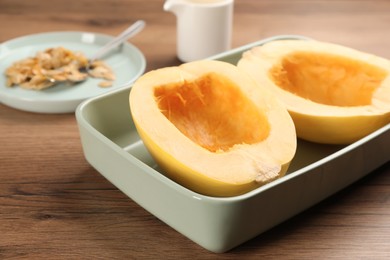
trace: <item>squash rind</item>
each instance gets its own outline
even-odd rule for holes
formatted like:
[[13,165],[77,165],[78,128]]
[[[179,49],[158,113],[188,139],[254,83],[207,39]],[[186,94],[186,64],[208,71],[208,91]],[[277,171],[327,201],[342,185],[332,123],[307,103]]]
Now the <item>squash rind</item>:
[[[267,90],[258,87],[256,82],[250,77],[231,64],[217,61],[205,61],[190,62],[177,67],[162,68],[145,74],[136,81],[131,90],[129,100],[132,117],[139,134],[145,145],[166,176],[180,184],[196,192],[211,196],[232,196],[239,195],[254,189],[284,175],[295,153],[296,147],[296,137],[295,130],[292,120],[285,107]],[[265,112],[271,125],[271,130],[267,139],[261,142],[252,144],[236,144],[227,151],[212,152],[200,146],[185,135],[160,111],[154,95],[154,90],[158,87],[174,83],[181,84],[186,81],[192,81],[210,72],[215,72],[231,80],[258,109]]]
[[[365,53],[346,47],[329,43],[310,40],[307,41],[289,40],[271,42],[262,46],[256,47],[244,53],[237,66],[248,73],[253,76],[258,83],[272,91],[286,106],[294,121],[298,137],[312,142],[332,144],[349,144],[354,142],[390,122],[390,61],[370,54]],[[384,71],[386,75],[372,95],[371,104],[356,106],[344,106],[323,104],[301,97],[282,88],[275,83],[269,73],[276,65],[281,63],[286,56],[303,51],[307,53],[319,54],[327,54],[344,59],[355,60],[360,63],[365,63]]]

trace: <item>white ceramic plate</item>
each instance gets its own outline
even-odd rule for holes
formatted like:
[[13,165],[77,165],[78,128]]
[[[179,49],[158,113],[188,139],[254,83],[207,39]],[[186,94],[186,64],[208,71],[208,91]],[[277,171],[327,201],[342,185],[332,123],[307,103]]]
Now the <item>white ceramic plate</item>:
[[99,87],[98,83],[103,80],[90,78],[85,81],[74,86],[63,83],[41,91],[23,89],[17,86],[12,88],[6,86],[6,79],[4,72],[12,63],[30,56],[35,56],[38,51],[42,51],[48,48],[61,46],[74,51],[78,51],[89,57],[112,38],[111,36],[100,34],[85,32],[51,32],[26,36],[18,38],[5,42],[0,45],[0,102],[8,106],[18,109],[32,112],[45,113],[63,113],[74,112],[77,106],[84,100],[118,88],[127,86],[138,78],[144,71],[146,66],[146,62],[143,54],[134,46],[127,42],[118,47],[110,53],[106,55],[103,59],[113,70],[116,76],[113,86],[106,88]]

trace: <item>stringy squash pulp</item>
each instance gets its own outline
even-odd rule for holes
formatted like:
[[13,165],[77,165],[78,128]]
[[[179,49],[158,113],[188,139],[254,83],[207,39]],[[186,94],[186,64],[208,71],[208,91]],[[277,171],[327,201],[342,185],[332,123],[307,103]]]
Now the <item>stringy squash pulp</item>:
[[245,193],[284,175],[295,153],[296,147],[296,135],[292,120],[284,106],[267,90],[262,88],[250,77],[231,64],[217,61],[196,61],[179,66],[159,69],[145,74],[136,81],[131,90],[130,97],[130,107],[133,120],[145,145],[166,176],[188,188],[205,195],[218,196],[232,196]]
[[390,79],[389,74],[390,64],[388,60],[339,45],[315,41],[286,40],[270,42],[262,46],[256,47],[244,53],[237,66],[252,75],[260,85],[269,89],[285,103],[294,121],[298,137],[314,142],[336,144],[346,144],[351,143],[359,139],[390,122]]

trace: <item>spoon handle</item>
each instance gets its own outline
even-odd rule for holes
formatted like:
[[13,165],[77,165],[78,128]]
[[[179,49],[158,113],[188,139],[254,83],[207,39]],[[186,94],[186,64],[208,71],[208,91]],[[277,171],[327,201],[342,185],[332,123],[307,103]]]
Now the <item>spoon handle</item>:
[[130,26],[124,31],[120,34],[107,43],[90,58],[90,62],[98,59],[102,57],[108,52],[122,43],[132,36],[133,36],[139,32],[144,28],[145,24],[146,23],[142,20],[138,20]]

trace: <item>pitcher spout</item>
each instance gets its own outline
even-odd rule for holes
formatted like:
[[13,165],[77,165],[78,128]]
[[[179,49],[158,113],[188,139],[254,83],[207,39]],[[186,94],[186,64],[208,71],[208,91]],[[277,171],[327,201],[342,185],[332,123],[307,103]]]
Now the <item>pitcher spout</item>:
[[178,16],[182,11],[185,6],[185,3],[182,1],[184,0],[166,0],[163,7],[164,10],[167,11],[171,12]]

